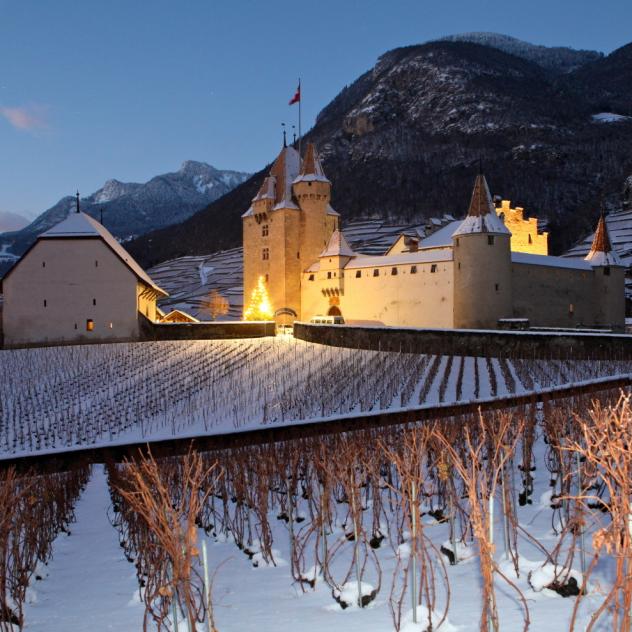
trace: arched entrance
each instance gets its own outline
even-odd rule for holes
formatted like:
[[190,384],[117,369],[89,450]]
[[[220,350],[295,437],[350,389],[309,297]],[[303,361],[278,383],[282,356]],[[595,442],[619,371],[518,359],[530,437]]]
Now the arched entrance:
[[334,305],[329,308],[328,313],[329,316],[340,316],[342,315],[340,310],[339,307]]

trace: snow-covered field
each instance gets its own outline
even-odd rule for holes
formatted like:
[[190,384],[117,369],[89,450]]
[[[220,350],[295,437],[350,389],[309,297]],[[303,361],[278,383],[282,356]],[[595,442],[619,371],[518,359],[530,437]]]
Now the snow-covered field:
[[459,402],[467,402],[537,391],[545,388],[631,372],[628,362],[514,360],[440,356],[333,348],[282,336],[274,338],[219,341],[187,341],[130,343],[0,351],[0,457],[37,452],[52,452],[109,444],[244,431],[268,425],[288,424]]
[[[197,537],[207,543],[213,580],[213,608],[218,632],[262,632],[299,629],[304,632],[387,632],[395,629],[389,603],[393,578],[402,597],[401,632],[427,631],[426,609],[419,607],[419,622],[413,625],[409,586],[401,586],[401,577],[410,560],[411,536],[404,512],[397,505],[397,493],[381,482],[377,487],[363,485],[357,496],[361,501],[362,555],[369,555],[362,577],[363,595],[379,589],[367,607],[361,608],[352,602],[358,593],[355,573],[351,572],[356,540],[350,536],[350,503],[344,489],[333,490],[332,528],[327,531],[330,579],[344,587],[338,592],[325,582],[320,573],[309,568],[320,545],[309,544],[320,532],[305,494],[297,494],[291,522],[287,520],[284,489],[264,490],[276,503],[267,510],[273,559],[266,562],[259,551],[262,525],[260,514],[250,511],[254,490],[249,490],[245,504],[233,496],[222,511],[222,500],[213,500],[213,510],[206,513]],[[127,561],[108,516],[112,517],[105,469],[98,464],[76,508],[77,523],[71,526],[71,535],[61,534],[54,543],[52,560],[48,565],[44,579],[34,583],[25,612],[27,632],[140,631],[143,611],[134,565]],[[549,447],[543,440],[544,427],[537,425],[534,449],[531,503],[517,504],[519,576],[505,551],[501,503],[497,495],[494,526],[495,558],[499,568],[523,594],[525,601],[497,574],[495,584],[500,630],[512,632],[524,629],[523,604],[529,609],[530,630],[549,632],[568,630],[576,597],[565,598],[546,588],[554,573],[545,558],[560,544],[562,560],[574,545],[576,549],[571,574],[581,580],[579,549],[581,539],[572,544],[568,534],[559,542],[565,507],[551,495],[560,491],[561,477],[556,474]],[[448,521],[438,521],[432,512],[443,505],[436,495],[442,489],[436,479],[425,481],[420,526],[431,550],[428,563],[436,574],[436,624],[447,607],[447,620],[437,629],[444,632],[473,632],[479,630],[482,592],[478,549],[468,528],[458,546],[458,564],[450,565],[447,557],[431,547],[451,547]],[[604,555],[596,566],[579,609],[576,630],[585,630],[590,617],[602,602],[612,580],[613,560]],[[296,562],[307,579],[316,578],[314,587],[292,580],[290,529],[296,545],[307,542],[302,558]],[[524,489],[524,475],[518,461],[511,463],[511,476],[517,489]],[[594,515],[588,518],[584,545],[590,561]],[[230,484],[237,485],[236,466],[223,454]],[[612,624],[607,614],[594,630],[609,631]],[[250,454],[252,468],[263,461],[264,453]],[[371,534],[383,537],[374,548],[366,543]],[[344,610],[335,597],[352,603]],[[181,620],[179,630],[187,630],[185,620]],[[207,630],[205,623],[197,630]],[[367,447],[369,453],[377,444]]]

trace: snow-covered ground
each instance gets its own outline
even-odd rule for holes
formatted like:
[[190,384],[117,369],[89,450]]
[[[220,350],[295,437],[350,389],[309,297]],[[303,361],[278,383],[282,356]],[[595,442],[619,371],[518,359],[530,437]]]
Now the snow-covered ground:
[[[389,542],[389,533],[375,552],[382,570],[382,586],[375,599],[364,610],[355,605],[343,610],[335,600],[330,588],[318,576],[314,589],[306,587],[305,593],[291,578],[289,532],[286,522],[276,519],[276,511],[271,511],[273,547],[276,566],[261,564],[257,567],[234,543],[231,535],[198,533],[208,544],[212,571],[216,571],[213,590],[214,610],[218,632],[271,632],[279,630],[299,630],[305,632],[388,632],[394,629],[388,604],[391,579],[398,557],[406,564],[410,548],[407,543]],[[106,512],[110,502],[105,473],[101,466],[94,466],[91,480],[77,506],[77,520],[69,535],[61,534],[55,542],[47,577],[35,584],[36,593],[27,606],[25,614],[27,632],[140,631],[143,609],[139,600],[134,566],[126,561]],[[504,559],[502,525],[499,510],[495,526],[496,557],[501,568],[523,592],[529,608],[532,631],[556,632],[568,629],[575,597],[564,598],[543,587],[550,569],[544,565],[544,553],[523,536],[519,539],[520,577],[516,578],[512,565]],[[454,566],[446,565],[450,589],[448,620],[439,631],[474,632],[478,630],[481,605],[481,583],[476,546],[470,544],[459,551],[460,562]],[[518,507],[519,523],[549,551],[558,543],[551,526],[556,523],[550,503],[549,473],[545,466],[546,447],[541,438],[536,441],[533,504]],[[605,589],[612,578],[612,565],[605,559],[591,577],[589,591],[580,608],[577,630],[584,630],[590,616],[602,601]],[[515,593],[500,579],[496,579],[496,589],[501,630],[511,632],[524,629],[521,605]],[[343,576],[353,553],[353,542],[345,540],[342,524],[346,509],[340,511],[334,532],[328,536],[330,547],[340,544],[340,552],[331,569],[334,575]],[[422,519],[425,534],[437,547],[448,540],[448,523],[438,523],[427,514]],[[421,632],[426,626],[411,624],[410,596],[405,592],[402,631]],[[377,586],[378,576],[370,567],[364,579],[363,592]],[[446,604],[446,592],[438,580],[437,606],[441,611]],[[343,592],[354,593],[352,577]],[[605,618],[597,630],[609,630],[608,622]],[[586,540],[589,558],[591,538],[588,533]],[[294,527],[310,527],[308,521]],[[371,510],[365,512],[370,523]],[[187,630],[182,622],[179,630]]]
[[78,448],[159,439],[239,432],[271,425],[285,425],[461,402],[470,402],[629,373],[629,362],[515,360],[441,356],[335,348],[280,336],[275,338],[217,341],[180,341],[110,344],[0,351],[0,458],[18,454],[67,451]]

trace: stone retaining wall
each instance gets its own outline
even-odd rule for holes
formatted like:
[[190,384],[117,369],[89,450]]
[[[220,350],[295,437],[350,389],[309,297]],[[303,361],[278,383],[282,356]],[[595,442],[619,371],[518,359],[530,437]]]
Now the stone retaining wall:
[[294,336],[306,341],[334,346],[376,350],[463,356],[556,359],[632,359],[632,335],[588,333],[481,330],[453,330],[362,327],[347,325],[318,325],[294,322]]

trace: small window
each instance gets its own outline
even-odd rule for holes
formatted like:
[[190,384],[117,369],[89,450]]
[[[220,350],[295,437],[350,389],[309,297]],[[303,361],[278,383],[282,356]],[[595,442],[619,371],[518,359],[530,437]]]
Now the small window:
[[43,260],[42,265],[43,268],[46,267],[46,262],[44,261]]
[[269,274],[265,274],[265,282],[268,283],[269,279]]
[[309,281],[314,281],[314,274],[310,274],[309,277]]
[[492,235],[488,235],[487,239],[488,245],[494,245],[494,236]]
[[98,260],[95,260],[95,267],[98,267]]
[[498,291],[499,291],[499,285],[497,282],[495,285],[495,290]]
[[460,244],[460,242],[458,236],[455,241],[457,248]]
[[391,275],[393,275],[393,276],[398,274],[398,270],[397,267],[393,267],[391,271]]
[[94,329],[94,322],[92,319],[88,319],[86,322],[86,330],[89,331],[93,331]]
[[603,274],[606,276],[609,276],[610,274],[610,268],[609,266],[605,266],[603,270]]
[[297,259],[300,259],[300,252],[297,252]]
[[96,306],[96,298],[93,298],[93,306]]
[[410,271],[411,274],[416,274],[417,272],[417,267],[416,265],[412,265]]
[[263,224],[265,225],[262,225],[262,235],[263,237],[267,237],[269,234],[269,227],[267,224]]
[[113,329],[113,324],[111,321],[109,324],[109,329]]
[[44,299],[43,304],[46,309],[47,306],[47,301],[48,300]]
[[74,329],[77,330],[78,328],[78,326],[76,322],[74,325]]
[[374,277],[378,277],[379,275],[379,269],[374,269],[373,271],[373,275]]
[[332,272],[330,271],[328,272],[327,273],[327,278],[330,279],[332,278]]
[[361,278],[361,270],[357,270],[355,276],[357,278]]
[[533,243],[532,236],[530,233],[528,236],[528,243],[531,244]]
[[572,316],[574,313],[574,304],[570,303],[572,304],[569,304],[569,316]]
[[436,273],[437,271],[437,264],[431,264],[431,267],[430,272],[432,273]]
[[262,251],[262,259],[265,260],[269,260],[269,250],[268,248],[264,248]]

